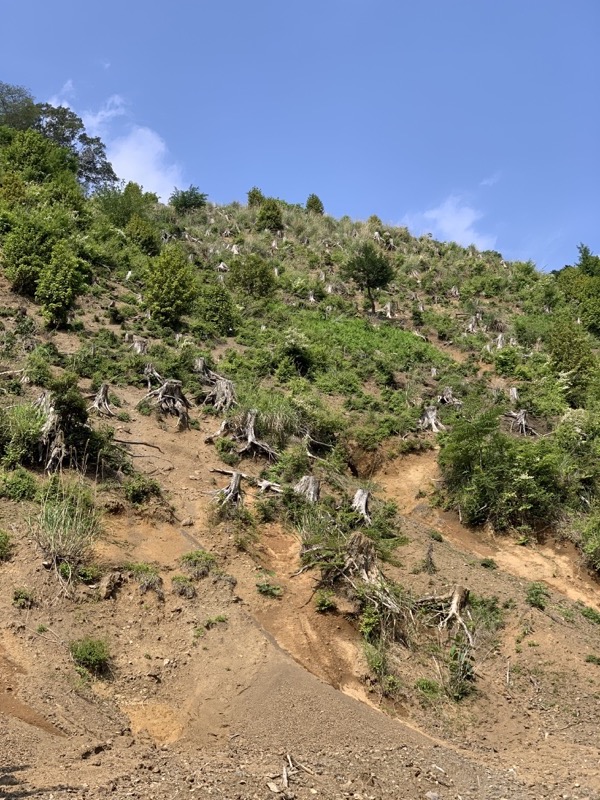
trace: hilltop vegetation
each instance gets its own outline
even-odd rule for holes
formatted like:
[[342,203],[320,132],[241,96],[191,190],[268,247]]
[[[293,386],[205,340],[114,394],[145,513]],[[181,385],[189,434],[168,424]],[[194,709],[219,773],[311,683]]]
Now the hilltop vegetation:
[[[389,648],[415,608],[397,584],[384,578],[376,562],[391,558],[401,539],[394,508],[374,501],[374,511],[350,501],[358,482],[367,483],[376,465],[394,456],[437,446],[444,482],[435,499],[471,526],[492,526],[497,533],[516,533],[523,542],[558,533],[578,543],[592,568],[600,572],[600,367],[598,359],[600,259],[581,244],[577,263],[553,274],[539,274],[532,263],[504,261],[500,253],[412,236],[407,229],[388,226],[374,215],[365,222],[327,217],[320,197],[311,193],[304,206],[265,196],[254,186],[243,204],[212,205],[198,187],[175,189],[167,206],[135,183],[118,184],[100,141],[89,137],[73,111],[37,105],[24,91],[0,85],[0,269],[12,292],[36,303],[43,321],[12,304],[2,308],[0,352],[15,367],[2,372],[3,406],[0,410],[0,451],[3,496],[39,503],[38,541],[65,587],[84,576],[89,548],[99,531],[93,503],[80,482],[56,487],[54,473],[69,469],[96,479],[117,479],[124,500],[141,503],[160,496],[160,486],[134,470],[130,450],[114,436],[114,420],[128,415],[118,410],[118,387],[148,388],[138,412],[176,415],[181,433],[214,415],[214,460],[234,472],[231,485],[217,503],[216,522],[235,521],[239,541],[259,524],[276,519],[300,532],[305,566],[318,572],[326,607],[341,586],[354,588],[370,664],[388,695],[394,695],[397,677],[387,661]],[[456,700],[468,693],[473,674],[468,661],[473,627],[458,633],[448,651],[448,690]],[[261,458],[261,477],[270,495],[251,512],[240,505],[243,460]],[[52,526],[57,518],[87,531],[85,542],[60,541]],[[76,352],[60,350],[61,332],[80,340]],[[374,572],[356,567],[364,558]]]

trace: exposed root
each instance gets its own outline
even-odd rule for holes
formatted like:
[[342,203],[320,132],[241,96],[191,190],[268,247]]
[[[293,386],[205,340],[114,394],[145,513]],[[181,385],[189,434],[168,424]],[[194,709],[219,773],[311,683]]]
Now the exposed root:
[[108,398],[109,388],[110,388],[108,383],[104,383],[103,382],[95,396],[93,396],[93,403],[89,406],[88,411],[97,413],[101,416],[105,415],[112,417],[116,416],[110,407],[109,396]]
[[169,415],[173,415],[178,417],[178,431],[188,430],[189,426],[189,415],[188,410],[192,406],[183,393],[182,388],[182,382],[174,379],[168,379],[157,389],[152,390],[143,398],[141,402],[150,400],[154,400],[158,409],[163,413]]
[[257,439],[255,433],[255,423],[258,412],[256,409],[252,409],[246,414],[242,432],[235,437],[239,439],[245,438],[245,444],[237,451],[239,455],[263,455],[272,460],[277,460],[278,454],[270,445],[263,441]]
[[471,648],[475,645],[472,634],[460,613],[467,604],[469,599],[469,589],[457,585],[447,594],[438,596],[434,595],[421,598],[414,602],[416,606],[428,609],[437,615],[441,617],[438,627],[440,630],[447,629],[451,623],[456,622],[462,629]]

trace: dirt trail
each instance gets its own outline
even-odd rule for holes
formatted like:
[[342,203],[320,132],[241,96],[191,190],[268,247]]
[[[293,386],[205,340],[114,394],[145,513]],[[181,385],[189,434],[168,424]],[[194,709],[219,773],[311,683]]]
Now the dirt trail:
[[457,548],[478,558],[492,557],[500,569],[519,578],[535,581],[543,580],[552,588],[575,602],[580,601],[600,610],[600,584],[588,573],[576,548],[571,542],[549,541],[545,543],[522,546],[509,537],[494,537],[481,530],[475,530],[461,524],[457,514],[431,507],[426,498],[440,483],[441,477],[437,461],[437,451],[431,450],[424,453],[406,456],[390,462],[374,477],[387,497],[397,503],[401,513],[438,531]]

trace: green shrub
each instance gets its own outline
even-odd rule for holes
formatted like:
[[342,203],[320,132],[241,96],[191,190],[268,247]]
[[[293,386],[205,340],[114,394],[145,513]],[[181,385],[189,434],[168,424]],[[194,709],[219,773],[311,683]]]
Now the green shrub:
[[39,458],[39,447],[44,419],[42,413],[31,404],[24,403],[12,407],[4,411],[0,410],[0,453],[2,453],[2,463],[6,468],[11,469],[21,465],[31,465],[37,462]]
[[484,558],[480,560],[480,565],[486,569],[495,570],[497,569],[497,564],[494,559],[490,558]]
[[7,532],[0,530],[0,562],[8,560],[11,556],[13,548],[12,540],[10,536]]
[[600,625],[600,613],[594,609],[589,607],[584,606],[580,608],[580,610],[582,615],[592,623]]
[[156,256],[160,251],[161,242],[159,232],[155,225],[137,214],[133,214],[126,226],[125,231],[126,235],[145,253],[150,256]]
[[256,582],[256,587],[259,593],[265,596],[273,598],[280,598],[283,594],[283,589],[279,585],[266,581]]
[[173,206],[178,213],[183,213],[206,207],[207,203],[207,194],[200,192],[197,186],[190,185],[188,189],[184,190],[174,189],[169,199],[169,205]]
[[526,596],[526,602],[531,606],[540,610],[545,610],[550,594],[545,585],[539,582],[533,582],[528,585]]
[[71,642],[69,648],[72,657],[77,666],[86,670],[93,675],[100,676],[107,672],[110,664],[110,653],[108,645],[106,641],[101,639],[94,639],[90,637],[84,637],[84,638]]
[[128,501],[134,504],[141,504],[148,501],[152,497],[161,497],[161,488],[159,483],[155,480],[141,473],[137,473],[123,483],[123,491]]
[[196,589],[191,579],[182,575],[174,575],[171,580],[172,590],[174,594],[184,597],[188,599],[193,599],[196,595]]
[[415,681],[414,687],[428,700],[432,701],[438,699],[442,693],[442,689],[440,685],[437,681],[424,678],[420,678]]
[[66,325],[69,313],[73,307],[78,296],[83,293],[86,286],[87,272],[85,262],[75,254],[67,242],[61,241],[54,246],[50,261],[41,269],[36,290],[36,300],[42,304],[42,313],[49,325],[56,326],[62,326]]
[[309,212],[320,215],[323,215],[324,211],[324,206],[322,202],[319,197],[315,194],[311,193],[308,197],[306,203],[306,210]]
[[13,471],[0,473],[0,497],[4,497],[16,501],[20,501],[31,500],[35,498],[37,489],[37,484],[35,479],[31,473],[22,467],[18,467]]
[[231,262],[227,280],[233,288],[256,298],[264,298],[272,295],[276,285],[273,269],[266,260],[255,254],[236,257]]
[[267,198],[262,201],[257,215],[256,226],[259,231],[267,230],[271,232],[276,232],[284,229],[281,207],[278,201],[272,198]]
[[586,656],[585,661],[587,663],[591,663],[600,666],[600,657],[592,654],[590,654]]
[[257,207],[261,205],[264,201],[265,197],[261,190],[257,187],[252,187],[247,193],[247,203],[249,207]]
[[13,605],[20,609],[29,609],[33,607],[35,603],[34,595],[32,591],[22,587],[14,589],[13,594]]
[[195,580],[199,580],[207,576],[216,564],[216,559],[214,555],[202,549],[198,549],[182,555],[179,561],[181,567],[187,572],[189,576]]
[[315,602],[316,610],[321,613],[325,613],[335,611],[337,607],[335,600],[335,596],[334,591],[322,589],[316,592],[315,597]]
[[153,318],[163,325],[177,326],[182,316],[191,312],[198,293],[195,274],[183,250],[176,245],[167,245],[158,256],[151,260],[146,283],[145,302]]

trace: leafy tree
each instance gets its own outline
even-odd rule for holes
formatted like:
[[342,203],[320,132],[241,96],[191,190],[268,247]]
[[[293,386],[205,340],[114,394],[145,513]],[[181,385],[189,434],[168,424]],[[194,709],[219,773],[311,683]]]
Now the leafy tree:
[[184,252],[177,245],[171,245],[164,248],[158,257],[152,260],[149,269],[149,274],[146,286],[145,300],[152,317],[164,324],[176,326],[183,315],[191,311],[198,292],[194,273]]
[[77,173],[77,161],[73,154],[61,147],[57,146],[34,130],[16,132],[10,137],[10,141],[0,148],[0,174],[19,173],[24,181],[40,183],[51,180],[64,172]]
[[135,215],[146,219],[151,210],[159,202],[156,193],[144,192],[142,187],[133,181],[126,184],[116,187],[106,187],[95,194],[95,201],[113,224],[122,229],[126,227],[130,219]]
[[267,297],[273,293],[275,286],[275,280],[272,268],[266,261],[256,254],[235,258],[231,264],[229,274],[229,281],[233,287],[253,297]]
[[265,197],[261,190],[257,187],[253,187],[248,191],[247,196],[248,207],[256,207],[262,205],[265,199]]
[[86,274],[85,263],[73,251],[66,240],[62,240],[55,245],[49,263],[42,268],[36,290],[36,300],[42,304],[42,313],[50,325],[57,326],[62,326],[66,324],[69,312],[74,305],[76,298],[83,292],[86,285]]
[[234,332],[238,316],[230,293],[220,283],[209,283],[200,288],[196,305],[195,316],[200,320],[205,332],[210,335],[229,336]]
[[592,374],[596,364],[589,338],[580,326],[563,314],[555,319],[549,330],[546,343],[557,375],[565,375],[568,381],[567,400],[574,406],[584,405],[588,386],[592,378]]
[[282,214],[280,205],[277,200],[270,198],[266,198],[261,205],[257,217],[256,226],[258,230],[280,231],[284,229]]
[[159,255],[161,242],[160,236],[156,226],[136,213],[134,213],[129,220],[125,229],[126,235],[139,246],[142,251],[151,256]]
[[306,204],[306,210],[309,212],[314,213],[319,215],[323,215],[324,211],[324,206],[322,202],[319,197],[315,194],[310,194],[307,199]]
[[353,280],[359,288],[365,290],[371,306],[371,310],[375,312],[375,303],[372,290],[383,288],[388,285],[394,276],[394,270],[386,257],[378,252],[369,241],[360,246],[356,253],[342,268],[341,274],[343,278]]
[[600,256],[593,254],[589,247],[582,243],[578,245],[579,259],[576,265],[584,274],[593,277],[600,277]]
[[207,205],[207,194],[200,192],[197,186],[190,185],[187,190],[180,190],[175,188],[169,199],[169,205],[173,206],[177,212],[182,213],[202,208]]
[[117,177],[110,163],[107,159],[105,146],[99,137],[90,137],[87,133],[83,122],[80,117],[67,107],[54,107],[46,103],[38,106],[39,113],[33,127],[48,139],[71,153],[77,160],[77,175],[80,182],[87,192],[115,184]]
[[0,81],[0,126],[4,125],[19,130],[26,130],[33,124],[38,114],[38,110],[33,97],[25,87],[12,85]]

